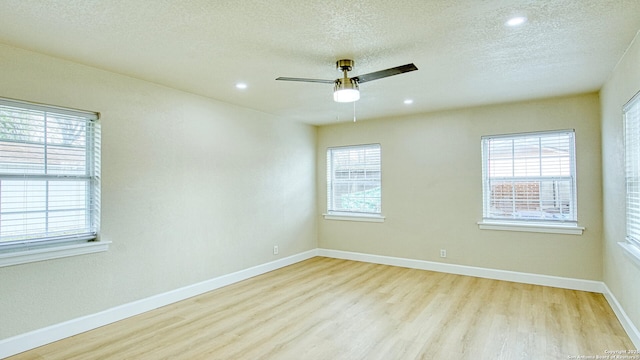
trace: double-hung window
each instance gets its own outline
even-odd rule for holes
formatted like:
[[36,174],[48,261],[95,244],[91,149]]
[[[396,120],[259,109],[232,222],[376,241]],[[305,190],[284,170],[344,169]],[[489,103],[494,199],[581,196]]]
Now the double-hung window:
[[87,250],[87,243],[97,238],[100,216],[100,129],[97,113],[55,107],[0,98],[0,266],[104,250]]
[[542,231],[580,234],[583,230],[577,226],[575,143],[575,134],[572,130],[488,136],[482,137],[483,176],[483,220],[480,224],[482,228],[501,230]]
[[625,139],[626,209],[626,242],[622,243],[623,247],[638,258],[640,258],[640,93],[638,93],[623,107]]
[[382,219],[381,212],[381,144],[368,144],[355,146],[335,147],[327,149],[327,213],[324,218],[340,219],[357,218],[373,221],[378,221]]

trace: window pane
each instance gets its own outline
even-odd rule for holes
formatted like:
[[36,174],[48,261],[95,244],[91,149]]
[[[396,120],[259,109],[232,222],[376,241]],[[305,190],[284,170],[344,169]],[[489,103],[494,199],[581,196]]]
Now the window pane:
[[577,222],[576,214],[574,133],[567,131],[558,132],[527,134],[515,134],[511,136],[483,137],[482,143],[483,147],[484,219],[499,220]]
[[44,173],[44,117],[42,113],[31,111],[21,111],[18,109],[0,106],[0,170],[4,173],[20,174],[27,173]]
[[96,114],[85,113],[4,99],[0,99],[0,245],[17,242],[25,243],[69,236],[96,236],[99,222],[99,180],[100,132]]
[[380,160],[380,145],[365,145],[359,146],[336,148],[331,148],[327,150],[328,211],[349,212],[381,213]]
[[501,181],[491,182],[490,204],[489,215],[493,218],[520,219],[571,220],[571,187],[570,180],[525,181]]

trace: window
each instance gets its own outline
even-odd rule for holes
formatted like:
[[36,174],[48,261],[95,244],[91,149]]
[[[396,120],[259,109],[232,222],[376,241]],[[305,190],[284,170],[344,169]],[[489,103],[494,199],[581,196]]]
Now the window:
[[626,208],[626,234],[627,244],[635,247],[636,252],[640,247],[640,92],[630,100],[623,108],[624,120],[625,140]]
[[577,227],[576,185],[575,166],[575,138],[573,130],[491,136],[482,137],[483,175],[483,223],[499,223],[517,225],[525,225],[531,227],[548,225]]
[[[23,251],[47,249],[57,247],[81,244],[96,239],[99,227],[100,211],[100,128],[98,122],[98,114],[5,99],[0,99],[0,254],[5,255]],[[59,252],[55,257],[61,257]]]
[[381,211],[381,148],[379,144],[364,145],[329,148],[327,152],[327,203],[328,215],[337,215],[359,217],[380,217]]

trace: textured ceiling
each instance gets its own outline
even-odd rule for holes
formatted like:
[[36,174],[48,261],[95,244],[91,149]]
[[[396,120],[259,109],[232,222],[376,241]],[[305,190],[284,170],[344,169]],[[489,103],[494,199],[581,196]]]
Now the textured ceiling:
[[[142,79],[310,124],[323,124],[352,120],[354,105],[333,103],[332,85],[274,81],[277,76],[335,79],[341,75],[335,68],[336,59],[349,58],[356,60],[352,76],[413,62],[420,70],[361,84],[361,100],[354,106],[359,120],[476,105],[596,91],[602,86],[640,27],[640,0],[462,0],[354,0],[350,1],[250,0],[223,1],[203,0],[0,0],[0,42]],[[516,29],[503,24],[514,15],[526,15],[529,21]],[[248,89],[238,90],[233,86],[238,82],[248,83]],[[415,101],[410,106],[402,103],[407,97]]]

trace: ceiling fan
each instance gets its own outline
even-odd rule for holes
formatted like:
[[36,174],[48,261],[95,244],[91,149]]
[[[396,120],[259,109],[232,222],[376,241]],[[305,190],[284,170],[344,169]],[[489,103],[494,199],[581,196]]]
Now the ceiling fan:
[[383,70],[348,78],[348,73],[354,67],[354,61],[350,59],[341,59],[336,62],[336,68],[343,72],[343,78],[339,78],[334,80],[314,79],[304,78],[279,77],[275,80],[320,83],[334,84],[334,101],[339,102],[354,102],[360,99],[359,88],[359,84],[362,83],[417,70],[419,69],[412,63]]

